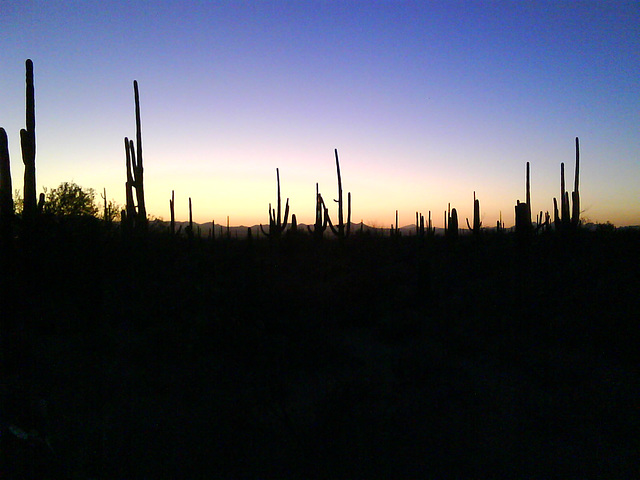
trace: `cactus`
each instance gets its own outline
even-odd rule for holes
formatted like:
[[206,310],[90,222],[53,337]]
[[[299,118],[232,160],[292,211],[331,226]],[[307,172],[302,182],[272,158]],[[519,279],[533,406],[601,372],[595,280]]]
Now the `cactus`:
[[557,230],[568,230],[569,228],[576,229],[580,223],[580,206],[579,183],[579,162],[580,158],[579,147],[579,138],[575,137],[576,155],[576,159],[574,185],[574,190],[571,194],[572,205],[570,206],[569,194],[566,190],[565,185],[565,175],[564,162],[561,163],[561,184],[560,199],[561,203],[560,212],[558,212],[557,199],[554,197],[554,223]]
[[306,226],[315,239],[321,240],[327,227],[329,218],[328,209],[324,203],[324,201],[319,191],[318,183],[316,183],[316,201],[315,222],[312,230],[311,226]]
[[520,202],[518,199],[515,208],[516,230],[516,234],[522,237],[527,237],[532,233],[533,229],[531,218],[531,209],[530,186],[530,163],[526,162],[526,202]]
[[424,238],[425,234],[425,224],[424,217],[421,213],[417,212],[416,213],[416,233],[419,238]]
[[134,173],[136,182],[136,196],[138,204],[138,218],[141,226],[144,230],[147,225],[147,219],[144,192],[143,173],[142,139],[141,126],[139,94],[138,83],[134,79],[134,95],[136,122],[137,161],[138,162],[133,162]]
[[287,197],[284,214],[284,217],[281,216],[281,196],[280,189],[279,168],[276,169],[277,177],[277,213],[275,209],[272,210],[271,204],[269,204],[269,229],[268,234],[260,223],[260,228],[264,235],[270,238],[276,239],[279,238],[286,228],[289,211],[289,200]]
[[568,226],[570,222],[570,213],[569,198],[565,188],[565,174],[564,161],[561,164],[561,222],[564,226]]
[[431,237],[435,236],[435,228],[432,223],[431,215],[431,211],[428,211],[428,218],[427,235]]
[[172,193],[171,198],[169,202],[170,208],[170,234],[175,237],[175,203],[174,190],[172,190]]
[[482,224],[480,217],[480,212],[479,201],[476,197],[475,190],[474,192],[474,208],[473,227],[471,227],[469,223],[468,218],[466,218],[466,222],[469,230],[471,230],[474,236],[479,236]]
[[186,227],[186,232],[189,239],[192,239],[194,235],[193,225],[192,212],[192,201],[190,196],[188,200],[189,210],[189,224],[187,228]]
[[35,125],[35,105],[33,63],[29,58],[25,63],[26,69],[26,129],[21,129],[20,133],[23,162],[25,166],[24,181],[23,218],[27,220],[33,219],[37,211],[36,188],[36,175],[35,162],[36,148]]
[[124,140],[126,160],[126,178],[125,188],[126,200],[125,215],[123,215],[121,221],[126,232],[130,232],[133,228],[134,220],[136,217],[136,209],[133,197],[134,180],[131,159],[131,144],[128,138],[126,136]]
[[525,203],[518,200],[515,209],[516,231],[516,235],[523,237],[528,236],[532,231],[532,226],[529,215],[530,211],[529,206]]
[[[148,221],[146,211],[144,192],[142,145],[139,93],[138,84],[135,79],[133,83],[134,89],[134,95],[136,122],[136,136],[137,150],[134,141],[125,137],[126,165],[127,171],[126,194],[126,218],[129,225],[139,231],[146,231],[148,226]],[[135,187],[136,194],[137,208],[134,206],[133,193]]]
[[579,139],[577,136],[575,139],[576,155],[575,173],[574,186],[574,190],[572,193],[572,212],[571,223],[574,228],[578,227],[580,223],[580,208],[579,185],[579,156],[580,158],[579,149]]
[[556,230],[560,230],[561,226],[561,222],[558,207],[557,200],[554,196],[553,200],[554,208],[554,225],[556,229]]
[[338,199],[334,200],[338,205],[338,225],[336,229],[328,216],[327,218],[331,231],[340,239],[344,239],[348,237],[350,233],[351,219],[351,194],[349,191],[348,194],[347,218],[346,229],[343,219],[344,208],[340,167],[337,149],[334,150],[336,163],[338,186]]
[[448,203],[448,209],[446,213],[445,220],[445,230],[447,237],[453,239],[457,238],[458,234],[458,217],[456,208],[451,209]]
[[425,229],[425,219],[423,215],[416,211],[416,228],[417,234],[421,239],[426,235],[430,237],[435,236],[435,227],[433,227],[432,222],[431,215],[431,211],[428,211],[428,221]]
[[0,224],[2,224],[2,228],[7,228],[13,215],[14,210],[12,194],[12,182],[10,168],[10,159],[8,147],[8,140],[6,132],[3,128],[0,127]]
[[393,226],[392,224],[391,226],[391,236],[398,237],[400,236],[398,210],[396,210],[395,213],[395,230]]

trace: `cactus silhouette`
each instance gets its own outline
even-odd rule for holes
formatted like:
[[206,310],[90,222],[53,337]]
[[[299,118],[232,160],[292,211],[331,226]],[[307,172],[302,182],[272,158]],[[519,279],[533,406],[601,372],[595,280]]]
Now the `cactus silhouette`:
[[393,224],[391,224],[390,231],[392,237],[396,237],[396,238],[400,236],[398,210],[396,210],[395,213],[395,229]]
[[172,190],[171,199],[169,200],[170,210],[170,234],[175,237],[175,203],[174,190]]
[[283,218],[281,214],[281,198],[280,187],[279,168],[276,169],[277,177],[277,213],[269,203],[269,232],[265,231],[262,224],[260,224],[260,229],[265,236],[275,239],[279,238],[286,228],[289,211],[289,199],[287,199]]
[[3,128],[0,127],[0,224],[1,222],[4,228],[8,228],[10,220],[13,215],[12,182],[10,168],[10,159],[8,147],[8,140],[6,132]]
[[449,238],[453,239],[457,238],[458,234],[458,217],[456,208],[451,209],[448,203],[448,208],[445,214],[445,235]]
[[[142,151],[142,141],[139,94],[138,84],[135,79],[133,83],[134,89],[134,96],[136,123],[136,136],[137,150],[134,141],[125,137],[126,165],[127,171],[126,194],[126,218],[129,228],[133,227],[139,231],[146,231],[148,226],[148,221],[146,212],[143,177],[144,173]],[[133,202],[133,188],[136,192],[137,209]]]
[[126,160],[126,181],[125,185],[126,205],[122,219],[123,226],[126,231],[131,231],[133,227],[136,214],[136,208],[134,203],[133,190],[135,184],[133,174],[131,158],[131,143],[127,137],[125,136],[124,141]]
[[420,213],[416,211],[416,229],[417,235],[422,239],[425,235],[431,237],[435,235],[435,227],[433,227],[432,222],[431,215],[431,211],[428,211],[428,222],[425,229],[425,220],[424,216]]
[[324,203],[324,201],[319,191],[318,183],[316,183],[316,198],[315,221],[314,225],[312,230],[311,226],[307,226],[308,230],[313,236],[317,240],[321,240],[323,237],[328,224],[329,216],[328,209]]
[[576,156],[575,173],[574,186],[574,190],[572,194],[573,207],[572,212],[571,222],[574,227],[578,227],[580,223],[580,207],[579,184],[579,162],[580,158],[579,145],[579,139],[577,136],[575,139]]
[[576,159],[574,185],[574,190],[571,195],[571,199],[573,204],[571,209],[570,204],[569,195],[565,187],[565,173],[564,162],[561,163],[561,170],[560,213],[558,210],[557,199],[553,198],[554,204],[554,223],[557,230],[567,230],[570,228],[576,229],[580,223],[580,206],[579,183],[579,162],[580,158],[579,143],[579,138],[575,137]]
[[24,181],[23,218],[26,220],[32,220],[37,212],[36,187],[36,173],[35,164],[36,148],[35,125],[35,100],[34,85],[33,62],[29,59],[25,61],[26,71],[26,129],[21,129],[20,134],[23,162],[25,166]]
[[338,202],[338,225],[336,229],[333,224],[329,216],[328,221],[330,228],[334,235],[340,239],[344,239],[349,236],[350,232],[351,216],[351,194],[349,191],[348,194],[347,219],[346,228],[343,220],[344,204],[343,199],[341,175],[338,153],[337,149],[334,150],[336,163],[338,186],[338,199],[333,201]]
[[526,162],[526,202],[520,202],[518,199],[515,208],[516,234],[522,238],[526,237],[532,233],[531,212],[530,187],[530,163]]
[[416,212],[416,235],[421,238],[424,237],[425,233],[424,216],[418,212]]
[[468,228],[472,232],[474,236],[479,236],[482,224],[480,217],[480,210],[479,201],[476,197],[475,190],[474,192],[474,208],[473,227],[470,226],[468,218],[467,217],[466,221]]
[[194,235],[193,221],[192,210],[192,201],[191,197],[188,198],[189,214],[189,223],[186,229],[186,232],[189,239],[193,239]]

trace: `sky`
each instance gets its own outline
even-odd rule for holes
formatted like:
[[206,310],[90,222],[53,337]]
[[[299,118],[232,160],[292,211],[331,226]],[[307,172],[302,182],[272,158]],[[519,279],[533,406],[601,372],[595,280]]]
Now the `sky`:
[[0,1],[0,125],[8,132],[14,188],[22,188],[23,167],[19,145],[19,129],[24,127],[24,62],[28,57],[34,61],[36,101],[37,185],[40,192],[70,180],[124,204],[126,175],[123,137],[135,138],[133,79],[140,87],[146,203],[149,215],[168,220],[171,191],[175,190],[177,219],[188,219],[188,197],[192,197],[194,221],[251,225],[268,223],[268,203],[276,203],[276,167],[280,172],[282,194],[301,223],[314,223],[316,182],[336,218],[337,185],[334,150],[338,148],[344,193],[352,192],[352,221],[389,228],[398,209],[401,226],[415,223],[415,211],[432,215],[435,226],[442,227],[448,203],[457,209],[462,223],[473,215],[473,193],[479,198],[483,225],[494,226],[500,215],[507,226],[513,225],[516,200],[525,201],[525,165],[530,161],[532,212],[553,211],[553,198],[560,195],[560,163],[565,162],[568,189],[572,189],[575,160],[575,136],[580,138],[580,184],[582,219],[619,225],[640,225],[640,3],[636,1],[276,1]]

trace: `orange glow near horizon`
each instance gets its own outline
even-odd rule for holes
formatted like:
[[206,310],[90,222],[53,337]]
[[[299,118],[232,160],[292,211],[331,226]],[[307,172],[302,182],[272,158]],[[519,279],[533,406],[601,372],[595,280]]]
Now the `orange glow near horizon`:
[[[276,202],[275,169],[280,169],[282,195],[301,224],[314,222],[316,182],[335,217],[337,185],[333,148],[339,149],[344,194],[352,192],[352,221],[389,228],[398,209],[402,226],[415,223],[415,212],[431,213],[435,226],[443,226],[443,213],[449,203],[458,210],[461,227],[472,215],[474,190],[479,200],[483,225],[493,227],[501,213],[505,225],[513,225],[516,200],[525,201],[525,162],[531,162],[532,215],[553,210],[553,198],[560,195],[560,162],[566,163],[567,191],[573,188],[574,137],[581,139],[580,195],[583,220],[640,226],[640,138],[637,134],[637,114],[640,110],[637,7],[591,3],[577,10],[553,2],[543,7],[516,2],[411,2],[379,5],[297,2],[224,3],[220,4],[114,5],[107,15],[96,2],[84,3],[82,9],[37,1],[3,10],[3,72],[0,78],[0,123],[9,135],[14,188],[21,189],[22,168],[19,133],[24,124],[24,60],[33,58],[36,96],[37,184],[41,190],[70,180],[124,204],[124,137],[136,137],[132,82],[136,78],[140,87],[147,213],[167,220],[171,191],[175,190],[178,219],[188,219],[188,198],[192,197],[195,221],[255,225],[268,222],[267,205]],[[134,44],[139,55],[122,55]]]

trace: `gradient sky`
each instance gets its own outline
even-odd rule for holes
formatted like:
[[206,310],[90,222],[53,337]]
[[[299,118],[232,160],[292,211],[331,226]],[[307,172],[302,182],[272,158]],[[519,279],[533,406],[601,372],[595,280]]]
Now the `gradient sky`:
[[22,188],[23,167],[19,147],[19,129],[24,127],[24,60],[34,60],[36,96],[37,184],[39,189],[74,180],[124,204],[125,161],[123,136],[136,136],[132,81],[140,84],[147,209],[151,215],[168,219],[170,191],[175,189],[178,219],[187,219],[189,195],[193,200],[195,221],[251,225],[268,222],[267,205],[276,199],[275,170],[279,167],[283,196],[290,197],[291,209],[302,223],[313,223],[316,181],[326,201],[338,197],[333,148],[339,150],[344,190],[353,192],[353,221],[389,227],[399,209],[401,225],[415,222],[415,211],[431,212],[439,228],[449,201],[462,219],[473,216],[473,191],[479,197],[484,224],[493,227],[501,211],[506,225],[514,224],[514,204],[525,197],[525,163],[531,161],[532,211],[551,210],[560,189],[560,163],[565,161],[568,187],[573,185],[575,136],[581,139],[581,191],[583,218],[620,225],[640,225],[640,2],[398,1],[111,2],[105,1],[0,1],[0,123],[9,135],[14,188]]

